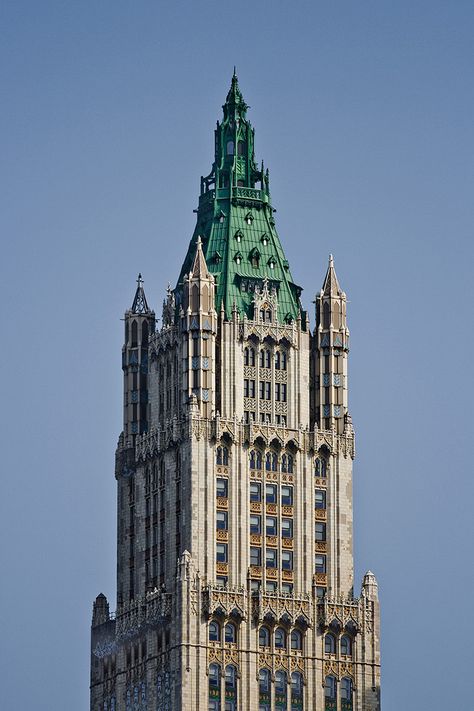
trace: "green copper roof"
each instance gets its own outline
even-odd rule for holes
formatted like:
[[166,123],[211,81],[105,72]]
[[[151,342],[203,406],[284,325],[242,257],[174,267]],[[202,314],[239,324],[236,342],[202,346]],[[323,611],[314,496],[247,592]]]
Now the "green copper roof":
[[239,312],[253,318],[253,300],[255,287],[262,287],[265,278],[276,289],[278,296],[278,318],[279,322],[295,320],[302,312],[299,298],[301,290],[293,281],[275,226],[270,198],[268,170],[256,166],[254,154],[254,130],[246,117],[247,108],[238,85],[237,77],[234,72],[230,89],[223,107],[224,117],[215,129],[215,158],[210,175],[201,178],[201,191],[197,213],[197,222],[180,275],[176,291],[178,302],[184,277],[191,269],[197,246],[197,237],[201,237],[203,250],[209,270],[216,278],[216,310],[224,309],[226,318],[230,318],[234,302]]

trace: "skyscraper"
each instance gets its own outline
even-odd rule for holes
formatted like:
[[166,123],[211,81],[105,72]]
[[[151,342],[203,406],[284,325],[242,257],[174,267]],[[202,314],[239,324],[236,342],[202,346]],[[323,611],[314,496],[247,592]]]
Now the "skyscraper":
[[124,377],[124,421],[116,452],[117,508],[117,610],[113,616],[102,593],[94,602],[91,651],[91,711],[379,711],[380,701],[379,607],[376,578],[368,571],[356,596],[353,587],[352,496],[353,427],[348,408],[348,375],[349,332],[346,319],[346,297],[337,278],[332,256],[316,300],[315,327],[300,303],[301,287],[295,282],[276,231],[267,170],[254,159],[254,131],[248,119],[246,106],[235,73],[215,133],[215,156],[210,175],[202,177],[196,225],[175,289],[168,288],[159,327],[147,301],[140,275],[132,307],[126,312],[122,365]]

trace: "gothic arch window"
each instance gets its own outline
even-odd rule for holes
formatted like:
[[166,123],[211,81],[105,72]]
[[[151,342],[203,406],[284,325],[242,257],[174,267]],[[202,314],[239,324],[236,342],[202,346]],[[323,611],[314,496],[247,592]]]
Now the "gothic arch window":
[[137,321],[133,319],[132,324],[132,340],[131,347],[137,347],[138,345],[138,328]]
[[225,643],[236,643],[237,639],[236,634],[237,634],[236,630],[236,626],[232,623],[230,622],[225,625],[224,632]]
[[281,709],[286,711],[287,707],[287,676],[286,672],[282,670],[278,670],[275,674],[275,709],[279,711]]
[[262,368],[270,368],[271,366],[271,353],[269,349],[264,348],[260,350],[260,356],[259,361],[261,369]]
[[325,635],[325,653],[328,654],[335,654],[336,650],[336,643],[334,635],[330,633],[329,633]]
[[325,677],[325,696],[326,700],[336,701],[337,696],[336,689],[337,691],[336,682],[336,678],[331,675]]
[[227,466],[229,462],[229,452],[227,447],[225,446],[218,446],[216,452],[216,464],[221,465]]
[[239,140],[237,146],[237,152],[238,156],[243,156],[245,153],[245,143],[243,140]]
[[347,635],[343,635],[341,638],[340,643],[341,655],[349,656],[352,655],[352,642],[351,638]]
[[208,685],[209,704],[208,708],[213,711],[220,711],[221,707],[220,702],[221,697],[220,686],[221,669],[218,664],[213,663],[209,666]]
[[303,637],[301,631],[297,629],[293,629],[291,633],[291,649],[296,650],[302,650],[303,641]]
[[266,454],[265,461],[265,467],[266,471],[277,471],[278,465],[278,458],[276,453],[271,452],[267,452]]
[[149,332],[148,325],[147,321],[144,321],[142,325],[142,336],[141,343],[143,347],[147,347],[148,345],[148,336]]
[[251,450],[250,455],[250,468],[260,470],[262,467],[262,455],[260,451],[258,450]]
[[293,672],[291,675],[291,711],[300,711],[300,709],[303,709],[303,678],[300,672]]
[[330,325],[330,310],[329,303],[326,301],[323,306],[323,328],[328,329],[329,329]]
[[[352,680],[347,677],[343,677],[340,683],[340,691],[341,701],[352,702]],[[343,704],[343,709],[351,709],[353,704],[347,704]]]
[[219,623],[215,621],[211,621],[209,625],[209,634],[208,632],[209,641],[214,641],[219,642],[220,640],[220,627]]
[[321,457],[317,457],[315,461],[315,475],[318,477],[323,478],[327,476],[327,464],[325,459]]
[[234,155],[234,141],[232,140],[228,140],[226,146],[226,151],[227,155]]
[[259,630],[259,646],[264,647],[266,648],[270,646],[270,633],[268,627],[264,626],[262,626]]
[[191,307],[194,312],[198,311],[199,305],[199,290],[197,284],[194,284],[192,288],[191,299]]
[[227,665],[225,669],[225,685],[226,691],[235,691],[237,686],[237,674],[236,667],[232,665]]
[[286,633],[284,629],[280,627],[278,627],[275,631],[274,640],[276,649],[286,649]]
[[269,670],[265,668],[259,670],[259,711],[270,711],[271,707],[271,674]]
[[285,351],[282,351],[281,354],[281,369],[285,371],[287,370],[287,355]]
[[244,350],[244,365],[247,366],[255,366],[255,350],[254,348],[250,346],[251,347],[246,347]]

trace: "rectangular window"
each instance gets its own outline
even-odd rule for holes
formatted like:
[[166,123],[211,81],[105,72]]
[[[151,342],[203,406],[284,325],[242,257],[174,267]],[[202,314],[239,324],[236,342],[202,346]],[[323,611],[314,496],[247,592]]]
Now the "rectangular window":
[[325,587],[317,586],[316,589],[316,594],[317,598],[321,599],[325,596],[326,592],[326,588]]
[[326,491],[318,489],[315,489],[315,508],[318,509],[325,509],[326,507]]
[[253,566],[261,566],[262,556],[262,552],[261,548],[257,547],[251,547],[250,550],[250,564]]
[[324,555],[316,555],[315,558],[315,568],[317,573],[326,573],[326,556]]
[[282,583],[281,588],[282,593],[286,595],[291,595],[293,592],[293,584],[289,583]]
[[288,518],[282,518],[281,525],[281,534],[283,538],[293,538],[293,520]]
[[275,386],[275,399],[278,403],[280,401],[281,395],[281,385],[280,383],[276,383]]
[[250,533],[253,534],[261,534],[261,516],[259,515],[251,515],[250,518]]
[[216,546],[216,561],[219,562],[226,563],[228,560],[228,545],[223,543],[217,543]]
[[216,516],[216,528],[219,530],[228,530],[228,513],[225,511],[217,511]]
[[293,505],[293,487],[284,485],[281,488],[281,501],[282,505]]
[[261,500],[261,484],[258,482],[251,482],[250,485],[250,501],[253,502],[260,502]]
[[282,383],[281,386],[281,400],[282,402],[286,402],[287,400],[287,385],[284,383]]
[[228,496],[228,480],[225,478],[217,478],[216,483],[216,496],[220,498],[227,498]]
[[273,516],[267,516],[266,519],[266,535],[272,536],[276,536],[277,534],[277,518]]
[[264,395],[265,381],[260,381],[259,384],[259,395],[260,399],[264,399]]
[[249,394],[248,396],[252,398],[255,398],[255,380],[251,379],[253,380],[249,380]]
[[251,592],[254,593],[258,593],[260,588],[260,581],[256,580],[251,580],[250,584]]
[[283,570],[287,570],[289,571],[293,570],[293,552],[291,551],[283,550],[281,554],[281,565]]
[[272,504],[277,503],[277,486],[273,484],[266,484],[265,489],[266,499],[266,503],[268,504]]
[[216,579],[216,583],[218,587],[227,587],[228,579],[226,576],[217,576]]
[[248,379],[244,379],[244,397],[248,397],[249,395],[249,381]]
[[277,550],[268,548],[266,550],[266,568],[277,568]]
[[269,593],[274,593],[276,590],[276,582],[272,581],[267,581],[266,584],[266,592]]
[[326,524],[324,523],[316,522],[315,525],[315,540],[318,541],[326,541]]
[[265,398],[268,400],[272,399],[271,398],[271,383],[269,382],[265,382]]

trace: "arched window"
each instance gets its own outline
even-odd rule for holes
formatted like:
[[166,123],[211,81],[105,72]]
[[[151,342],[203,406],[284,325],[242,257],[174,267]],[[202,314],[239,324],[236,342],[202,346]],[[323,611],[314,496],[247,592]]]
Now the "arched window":
[[322,478],[326,477],[327,471],[326,462],[324,458],[318,457],[315,461],[315,475]]
[[260,669],[259,674],[259,694],[266,694],[270,692],[270,688],[271,678],[270,671],[267,669]]
[[217,664],[211,664],[209,667],[209,687],[219,689],[220,673],[220,666]]
[[[341,701],[352,702],[352,681],[349,677],[344,677],[340,683],[340,689]],[[348,704],[343,704],[343,709],[352,709],[352,703]]]
[[271,458],[271,470],[275,472],[277,471],[278,465],[278,458],[276,453],[272,453]]
[[347,635],[343,635],[340,641],[341,655],[345,655],[348,656],[352,654],[352,642],[351,638]]
[[298,711],[303,708],[303,679],[301,673],[297,672],[293,672],[291,675],[291,711]]
[[290,454],[288,454],[288,470],[287,468],[288,473],[293,473],[293,468],[294,470],[293,463],[293,456]]
[[142,336],[141,343],[143,347],[149,346],[148,345],[148,325],[147,321],[144,321],[142,325]]
[[287,456],[286,454],[283,454],[281,460],[281,469],[282,473],[287,473],[288,469],[288,465]]
[[287,369],[287,355],[285,351],[282,351],[281,356],[281,369],[286,371]]
[[224,630],[225,636],[225,642],[228,643],[235,643],[236,641],[236,628],[234,624],[232,623],[227,623]]
[[275,369],[279,370],[281,365],[281,355],[280,351],[276,351],[274,357],[275,365]]
[[131,346],[133,347],[137,347],[138,343],[138,330],[137,321],[133,319],[132,326],[132,341]]
[[275,637],[274,635],[275,644],[275,648],[278,649],[286,649],[286,633],[284,629],[280,627],[278,627],[275,631]]
[[256,469],[256,455],[255,450],[251,450],[250,455],[250,469]]
[[286,711],[287,705],[287,673],[279,669],[275,674],[275,709],[284,709]]
[[217,664],[212,664],[209,666],[208,685],[208,689],[209,703],[208,708],[213,711],[220,711],[221,707],[220,698],[221,700],[220,681],[220,666]]
[[223,463],[223,456],[222,447],[219,446],[216,451],[216,463],[219,465]]
[[329,633],[325,635],[325,653],[328,654],[335,654],[336,648],[335,636]]
[[296,629],[294,629],[291,633],[291,649],[296,650],[302,650],[302,634],[300,630]]
[[245,152],[245,143],[243,140],[239,140],[237,146],[238,155],[241,156],[243,156]]
[[246,347],[244,350],[244,365],[249,366],[255,366],[255,350],[251,347]]
[[327,676],[325,679],[325,695],[326,699],[336,700],[336,678],[333,676]]
[[234,143],[232,140],[228,140],[226,146],[226,151],[227,155],[234,155]]
[[262,454],[261,452],[257,450],[256,455],[256,469],[258,469],[258,470],[262,469]]
[[265,467],[266,471],[271,471],[271,456],[270,452],[267,452],[265,458]]
[[262,626],[259,630],[259,646],[264,647],[269,647],[270,645],[270,634],[269,630],[266,626]]
[[211,621],[209,625],[209,641],[220,641],[220,628],[219,623],[215,621]]
[[270,711],[271,707],[271,675],[269,670],[264,668],[259,670],[259,711]]
[[232,665],[228,665],[225,669],[225,685],[226,691],[231,690],[236,690],[236,679],[237,677],[236,672],[236,668]]

